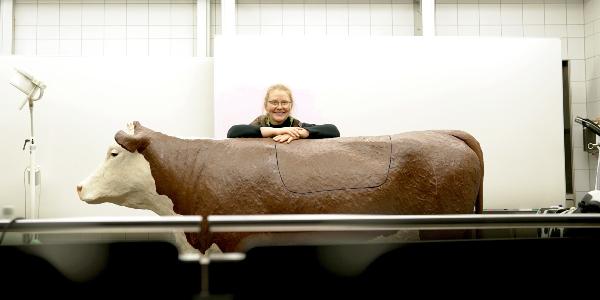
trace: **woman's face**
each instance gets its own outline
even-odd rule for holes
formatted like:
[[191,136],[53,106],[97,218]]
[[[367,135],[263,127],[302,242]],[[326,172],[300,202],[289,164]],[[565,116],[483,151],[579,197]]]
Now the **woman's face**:
[[282,90],[275,89],[270,92],[268,99],[265,105],[265,109],[270,118],[271,121],[276,125],[282,124],[288,117],[292,108],[292,102],[287,92]]

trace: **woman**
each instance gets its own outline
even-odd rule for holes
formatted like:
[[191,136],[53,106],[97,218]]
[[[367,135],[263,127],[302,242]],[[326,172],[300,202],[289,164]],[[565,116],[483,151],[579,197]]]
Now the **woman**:
[[318,125],[301,122],[290,115],[293,105],[293,97],[290,89],[284,85],[280,84],[276,84],[268,88],[264,101],[264,106],[266,114],[258,117],[249,125],[235,125],[230,128],[227,135],[228,138],[251,137],[251,138],[272,137],[274,141],[281,143],[289,143],[295,140],[303,138],[309,138],[314,139],[339,137],[340,134],[336,126],[331,124]]

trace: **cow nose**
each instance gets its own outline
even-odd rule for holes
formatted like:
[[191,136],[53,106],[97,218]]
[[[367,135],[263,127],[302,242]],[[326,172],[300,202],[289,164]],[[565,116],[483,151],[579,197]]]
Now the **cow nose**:
[[82,186],[81,185],[77,185],[77,191],[79,194],[82,190]]

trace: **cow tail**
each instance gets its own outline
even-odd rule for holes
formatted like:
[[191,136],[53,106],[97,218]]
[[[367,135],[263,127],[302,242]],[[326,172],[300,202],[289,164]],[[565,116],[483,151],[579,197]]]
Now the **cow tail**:
[[457,130],[442,130],[437,132],[442,132],[455,137],[461,140],[467,144],[476,154],[479,160],[481,168],[481,173],[480,184],[477,198],[475,204],[475,211],[478,215],[483,213],[483,188],[484,166],[483,155],[480,144],[473,136],[466,132]]

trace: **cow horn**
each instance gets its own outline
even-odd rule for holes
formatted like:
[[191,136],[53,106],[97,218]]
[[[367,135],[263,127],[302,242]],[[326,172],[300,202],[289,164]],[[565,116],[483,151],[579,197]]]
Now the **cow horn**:
[[121,130],[115,134],[115,140],[120,146],[124,148],[130,152],[135,152],[136,150],[141,153],[149,145],[149,140],[145,136],[137,135],[131,135]]

